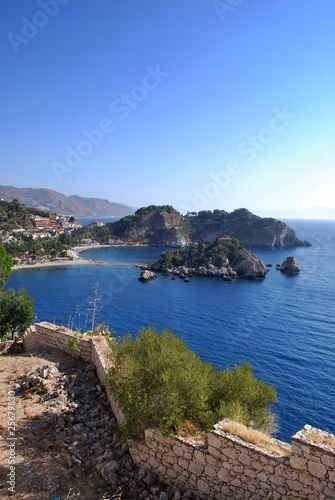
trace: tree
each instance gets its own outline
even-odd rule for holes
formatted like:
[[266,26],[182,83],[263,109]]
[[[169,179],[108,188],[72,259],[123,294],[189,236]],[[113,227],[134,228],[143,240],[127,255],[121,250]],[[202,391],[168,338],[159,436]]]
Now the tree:
[[0,245],[0,287],[2,288],[4,284],[4,278],[9,276],[11,272],[11,270],[13,263],[12,256],[8,255],[4,247]]
[[14,289],[10,289],[8,292],[0,291],[0,337],[3,339],[9,338],[14,339],[14,336],[22,336],[25,331],[30,325],[34,316],[33,306],[35,305],[35,301],[30,297],[28,292],[26,289],[22,289],[17,293]]

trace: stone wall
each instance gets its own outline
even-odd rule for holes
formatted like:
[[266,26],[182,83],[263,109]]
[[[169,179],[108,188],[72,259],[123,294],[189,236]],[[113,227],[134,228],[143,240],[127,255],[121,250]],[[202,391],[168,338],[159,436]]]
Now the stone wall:
[[60,327],[47,322],[43,322],[31,327],[25,332],[23,340],[25,351],[31,351],[38,347],[47,346],[59,349],[78,358],[79,357],[88,362],[92,362],[92,338],[83,336],[80,335],[79,346],[79,350],[72,350],[70,347],[70,343],[75,337],[75,333],[72,331],[64,327]]
[[[317,429],[307,426],[292,437],[292,445],[272,440],[287,449],[287,457],[282,457],[247,442],[222,430],[222,426],[219,422],[207,435],[208,443],[205,447],[178,437],[166,439],[151,429],[146,430],[143,442],[130,445],[130,451],[134,462],[140,467],[155,471],[164,479],[195,492],[203,499],[230,500],[269,498],[274,499],[299,499],[318,500],[335,499],[335,448],[309,441],[312,433],[317,434],[321,439],[335,437]],[[40,346],[50,345],[75,355],[69,348],[69,342],[74,335],[71,331],[46,323],[42,323],[30,328],[24,336],[25,349],[31,351]],[[108,361],[104,356],[107,346],[106,339],[83,337],[80,342],[80,353],[84,359],[95,364],[99,379],[104,383],[108,370]],[[118,423],[124,422],[124,416],[111,394],[107,395]]]

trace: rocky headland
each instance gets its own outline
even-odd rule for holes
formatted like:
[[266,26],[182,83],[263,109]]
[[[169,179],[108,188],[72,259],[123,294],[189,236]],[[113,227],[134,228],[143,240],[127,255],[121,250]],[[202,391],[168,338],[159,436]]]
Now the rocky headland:
[[171,206],[152,206],[144,207],[136,211],[134,215],[125,217],[114,223],[108,225],[112,240],[118,240],[135,242],[157,246],[180,247],[185,247],[190,244],[213,240],[227,236],[238,239],[244,246],[265,247],[284,247],[311,246],[310,242],[299,239],[293,230],[288,227],[284,222],[271,218],[261,218],[244,209],[239,209],[230,213],[223,210],[205,211],[188,213],[185,217]]

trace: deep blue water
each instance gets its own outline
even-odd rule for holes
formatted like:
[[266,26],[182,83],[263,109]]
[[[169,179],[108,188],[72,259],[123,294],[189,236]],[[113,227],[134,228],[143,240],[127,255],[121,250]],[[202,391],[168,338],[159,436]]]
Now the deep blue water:
[[[317,221],[291,220],[286,222],[295,230],[300,238],[310,240],[313,246],[309,248],[279,249],[251,249],[265,262],[274,264],[264,282],[235,281],[231,283],[209,278],[194,278],[188,283],[162,276],[146,285],[138,281],[139,269],[132,264],[142,261],[152,261],[157,259],[162,249],[150,248],[111,248],[87,251],[82,255],[86,258],[105,261],[105,265],[13,272],[7,284],[15,288],[26,287],[36,301],[37,321],[55,321],[66,326],[78,310],[73,324],[83,326],[88,313],[87,329],[90,325],[91,312],[89,303],[95,283],[99,282],[103,296],[100,302],[99,321],[106,323],[120,335],[136,332],[144,326],[155,325],[159,329],[166,327],[183,338],[202,359],[213,363],[220,368],[231,367],[246,360],[253,366],[256,376],[276,387],[279,403],[273,407],[279,418],[280,430],[276,436],[286,441],[307,423],[331,432],[335,432],[335,233],[335,221]],[[300,275],[288,277],[275,270],[275,265],[290,255],[295,255],[301,268]]]

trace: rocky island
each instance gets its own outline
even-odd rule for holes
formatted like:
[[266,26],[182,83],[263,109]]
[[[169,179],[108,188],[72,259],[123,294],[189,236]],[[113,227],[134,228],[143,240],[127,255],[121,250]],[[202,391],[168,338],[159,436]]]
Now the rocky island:
[[128,216],[108,225],[111,240],[121,240],[127,243],[137,243],[161,246],[182,247],[203,241],[208,241],[227,236],[238,239],[240,243],[246,246],[263,247],[284,247],[311,246],[310,242],[299,239],[293,230],[281,221],[271,218],[261,218],[244,209],[238,209],[230,213],[223,210],[192,212],[184,216],[170,205],[158,206],[151,205],[137,210],[134,215]]
[[198,245],[192,244],[183,249],[163,252],[158,262],[142,268],[140,280],[147,281],[156,277],[153,271],[159,271],[166,275],[177,275],[186,281],[189,281],[189,277],[198,276],[219,277],[225,281],[232,281],[233,278],[242,278],[252,280],[263,280],[268,272],[268,270],[262,261],[257,259],[256,255],[244,248],[236,238],[219,238],[214,241],[202,242]]

